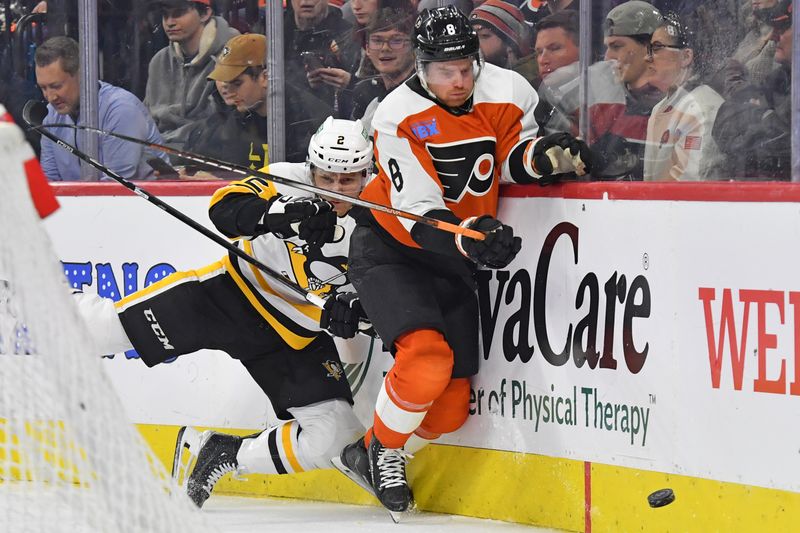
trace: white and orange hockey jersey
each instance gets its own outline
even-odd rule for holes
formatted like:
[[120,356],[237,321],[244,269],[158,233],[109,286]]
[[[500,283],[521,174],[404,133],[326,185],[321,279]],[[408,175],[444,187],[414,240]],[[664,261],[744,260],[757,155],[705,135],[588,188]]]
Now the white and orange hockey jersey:
[[[524,78],[514,72],[487,63],[476,81],[472,111],[458,115],[438,104],[422,90],[416,77],[393,90],[380,104],[373,119],[375,131],[375,153],[378,166],[378,176],[368,184],[361,195],[363,199],[420,215],[448,208],[460,219],[478,215],[496,215],[500,181],[513,182],[529,182],[534,180],[524,169],[523,154],[531,139],[536,138],[538,130],[534,117],[534,110],[538,101],[537,93]],[[414,222],[381,212],[371,211],[377,222],[398,241],[407,246],[419,248],[410,233]]]
[[[324,297],[335,292],[354,290],[347,279],[346,270],[350,238],[356,222],[349,216],[338,217],[337,224],[344,229],[343,237],[339,241],[317,246],[309,245],[298,237],[281,239],[269,233],[255,237],[244,235],[236,239],[243,250],[301,287]],[[221,263],[253,307],[281,336],[293,349],[302,349],[322,332],[319,324],[321,310],[264,273],[257,267],[232,254],[228,254]],[[243,193],[267,200],[277,194],[287,194],[293,196],[310,196],[307,192],[274,183],[261,177],[250,177],[232,183],[216,191],[211,200],[211,207]],[[262,171],[312,185],[309,168],[301,163],[273,163]]]

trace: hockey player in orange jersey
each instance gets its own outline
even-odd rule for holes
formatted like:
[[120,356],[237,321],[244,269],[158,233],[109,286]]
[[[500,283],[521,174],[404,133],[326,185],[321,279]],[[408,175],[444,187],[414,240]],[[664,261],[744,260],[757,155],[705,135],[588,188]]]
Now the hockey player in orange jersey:
[[406,511],[413,499],[404,474],[409,455],[403,448],[410,438],[431,440],[460,427],[468,419],[469,377],[478,371],[478,311],[473,276],[476,267],[505,268],[514,258],[522,244],[511,228],[496,219],[499,182],[540,183],[552,181],[555,174],[588,171],[588,146],[565,132],[538,138],[533,112],[539,97],[522,75],[482,62],[477,36],[467,18],[452,6],[422,11],[415,24],[416,74],[386,97],[374,114],[375,150],[379,173],[362,192],[362,198],[486,233],[484,241],[462,237],[380,212],[362,210],[357,216],[349,260],[349,274],[369,318],[396,360],[379,391],[373,425],[362,439],[344,448],[340,457],[342,470],[358,482],[369,484],[382,504],[392,511]]

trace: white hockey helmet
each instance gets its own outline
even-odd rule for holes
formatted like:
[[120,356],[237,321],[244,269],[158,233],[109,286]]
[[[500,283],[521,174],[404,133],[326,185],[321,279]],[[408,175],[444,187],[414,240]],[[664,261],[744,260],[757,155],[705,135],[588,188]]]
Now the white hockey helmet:
[[332,172],[343,173],[362,172],[367,176],[371,170],[373,154],[373,146],[363,125],[360,120],[347,120],[328,117],[312,137],[309,143],[308,154],[308,162],[318,169]]

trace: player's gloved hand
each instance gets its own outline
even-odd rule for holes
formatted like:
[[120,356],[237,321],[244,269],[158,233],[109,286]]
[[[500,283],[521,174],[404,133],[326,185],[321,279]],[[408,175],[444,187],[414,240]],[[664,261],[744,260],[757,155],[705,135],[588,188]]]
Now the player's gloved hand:
[[515,237],[511,227],[503,224],[498,220],[488,215],[477,217],[472,217],[464,220],[460,226],[486,233],[486,238],[480,241],[458,234],[456,238],[456,244],[461,253],[478,264],[487,267],[496,269],[506,267],[514,258],[521,249],[521,237]]
[[[529,159],[526,163],[536,176],[547,177],[557,174],[573,172],[581,176],[591,171],[591,153],[588,146],[584,141],[564,132],[558,132],[541,137],[535,141],[529,155]],[[548,181],[539,181],[547,185]]]
[[320,326],[335,336],[347,339],[354,337],[359,330],[359,322],[366,322],[366,316],[360,302],[358,294],[350,292],[336,294],[328,298],[325,303],[321,316],[320,322]]
[[338,233],[336,229],[337,217],[330,202],[319,198],[305,197],[295,197],[284,195],[278,195],[269,200],[261,225],[264,229],[282,239],[298,236],[309,244],[320,245],[334,241]]

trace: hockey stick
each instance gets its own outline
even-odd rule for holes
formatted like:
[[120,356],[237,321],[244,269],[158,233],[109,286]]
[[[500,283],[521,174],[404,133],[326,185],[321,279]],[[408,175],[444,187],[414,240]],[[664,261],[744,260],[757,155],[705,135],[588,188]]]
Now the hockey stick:
[[419,215],[357,198],[333,191],[329,191],[312,185],[251,169],[243,166],[190,152],[180,150],[156,143],[121,134],[87,126],[71,125],[42,125],[43,128],[54,127],[68,127],[76,129],[90,131],[103,135],[114,137],[177,156],[192,161],[245,176],[259,176],[277,183],[293,187],[308,192],[333,198],[356,205],[428,225],[446,232],[462,235],[477,240],[485,240],[485,233],[423,215]]
[[46,109],[40,102],[28,101],[23,108],[22,118],[29,126],[69,152],[102,172],[133,192],[202,234],[240,258],[255,266],[288,289],[303,297],[308,302],[320,308],[324,308],[325,299],[304,289],[286,278],[276,271],[256,259],[218,235],[150,193],[113,171],[71,145],[63,141],[53,134],[42,127],[41,123],[46,115]]

